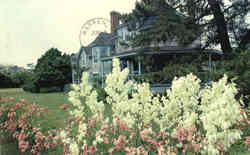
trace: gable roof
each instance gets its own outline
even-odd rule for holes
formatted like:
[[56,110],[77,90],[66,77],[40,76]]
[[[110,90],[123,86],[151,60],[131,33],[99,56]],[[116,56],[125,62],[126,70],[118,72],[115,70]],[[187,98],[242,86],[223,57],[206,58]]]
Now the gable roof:
[[101,46],[113,46],[115,43],[113,39],[112,34],[104,32],[101,32],[96,38],[96,39],[89,44],[88,47]]
[[113,35],[109,33],[103,32],[101,32],[96,38],[96,39],[89,44],[90,45],[83,47],[82,45],[79,51],[76,55],[77,59],[79,59],[83,52],[85,52],[87,56],[91,56],[92,54],[92,48],[98,46],[107,46],[111,47],[111,51],[113,47],[114,49],[115,43],[115,42],[113,38]]

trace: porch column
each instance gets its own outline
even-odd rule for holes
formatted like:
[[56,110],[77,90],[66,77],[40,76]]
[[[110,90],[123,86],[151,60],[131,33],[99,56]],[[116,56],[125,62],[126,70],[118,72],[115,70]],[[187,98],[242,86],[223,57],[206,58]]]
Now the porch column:
[[139,57],[138,66],[138,74],[141,75],[141,59]]
[[131,67],[130,65],[131,70],[131,74],[134,74],[134,64],[132,60],[131,62]]
[[[72,84],[75,84],[75,78],[74,78],[74,73],[76,72],[72,69]],[[73,68],[73,67],[72,67]]]
[[101,63],[101,75],[103,78],[104,74],[104,61],[101,61],[100,65]]
[[212,66],[211,57],[211,53],[209,53],[209,82],[211,80],[211,76]]
[[127,68],[129,69],[129,73],[131,73],[130,66],[130,62],[131,61],[127,60]]
[[101,85],[103,89],[104,86],[104,61],[101,61],[101,72],[102,84]]

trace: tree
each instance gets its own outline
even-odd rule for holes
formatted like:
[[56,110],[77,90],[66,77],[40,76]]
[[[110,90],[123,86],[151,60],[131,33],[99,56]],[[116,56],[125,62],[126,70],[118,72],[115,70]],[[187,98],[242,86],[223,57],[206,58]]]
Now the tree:
[[28,82],[30,82],[29,80],[31,79],[32,75],[32,73],[28,71],[24,70],[23,71],[19,71],[11,73],[10,76],[10,77],[16,88],[19,88],[23,85]]
[[62,52],[55,48],[51,48],[40,58],[39,58],[36,66],[34,72],[35,76],[34,78],[35,84],[38,88],[51,87],[60,87],[62,91],[64,86],[64,85],[68,83],[71,83],[72,79],[72,75],[71,64],[70,60],[71,60],[69,55],[65,54],[62,55]]
[[14,84],[10,76],[4,72],[0,72],[0,88],[13,88],[14,86]]
[[[134,31],[132,30],[140,29],[140,33],[131,38],[132,42],[132,46],[143,46],[153,42],[157,43],[158,42],[162,41],[175,40],[184,45],[195,40],[200,33],[197,28],[195,23],[190,23],[184,15],[179,13],[172,7],[163,0],[147,1],[145,0],[140,2],[136,2],[135,10],[133,9],[132,13],[127,14],[123,14],[121,18],[123,22],[129,24],[129,30]],[[154,23],[148,28],[144,28],[144,24],[148,17],[154,17],[150,23]]]
[[[248,0],[230,0],[230,2],[226,2],[226,0],[143,0],[139,2],[136,2],[136,6],[131,13],[122,15],[123,22],[133,23],[129,25],[135,25],[136,21],[139,25],[143,25],[144,19],[150,16],[156,16],[157,18],[151,28],[142,31],[132,39],[133,45],[138,46],[142,46],[151,42],[156,42],[176,39],[180,43],[190,43],[199,36],[204,36],[205,40],[202,48],[206,48],[215,45],[220,45],[222,50],[226,54],[231,54],[233,46],[244,49],[250,41],[250,29],[246,23],[246,18],[249,13],[250,3]],[[136,26],[132,26],[132,31],[138,28]]]
[[31,71],[33,71],[35,67],[34,63],[30,63],[28,64],[27,65],[28,69]]

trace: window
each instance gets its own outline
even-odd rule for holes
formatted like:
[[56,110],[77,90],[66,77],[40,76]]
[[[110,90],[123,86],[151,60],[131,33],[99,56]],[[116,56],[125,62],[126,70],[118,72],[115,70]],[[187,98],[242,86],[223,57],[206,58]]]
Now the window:
[[98,58],[99,54],[98,53],[99,51],[97,47],[93,47],[95,48],[92,48],[92,60],[93,64],[99,63],[98,62],[99,56]]
[[118,32],[118,38],[121,39],[122,39],[123,35],[122,33],[123,33],[122,29],[119,29]]
[[100,56],[103,57],[110,56],[110,48],[108,47],[99,47],[100,51]]
[[86,59],[86,55],[84,51],[81,55],[80,62],[81,65],[86,65],[87,64]]
[[125,40],[128,41],[129,41],[129,39],[130,35],[128,34],[125,35]]
[[106,61],[104,61],[103,66],[104,64],[103,69],[104,69],[103,72],[104,74],[108,74],[112,72],[112,61],[110,60]]

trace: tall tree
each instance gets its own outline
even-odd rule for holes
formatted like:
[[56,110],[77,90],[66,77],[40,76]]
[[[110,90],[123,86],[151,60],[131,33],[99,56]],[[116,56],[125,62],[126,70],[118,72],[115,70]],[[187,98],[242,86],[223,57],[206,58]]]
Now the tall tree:
[[223,52],[226,53],[231,53],[232,51],[231,45],[229,40],[229,36],[225,19],[224,15],[221,8],[219,0],[208,0],[208,4],[210,5],[210,8],[213,14],[214,18],[215,24],[217,28],[216,33],[217,31],[217,37],[220,44]]
[[205,39],[204,48],[214,45],[220,45],[225,54],[230,54],[232,51],[232,47],[236,47],[245,48],[250,42],[249,27],[246,23],[246,17],[249,13],[250,7],[250,0],[230,0],[230,2],[226,2],[226,0],[143,0],[139,2],[136,2],[136,6],[130,14],[123,15],[124,21],[131,23],[131,19],[140,23],[144,19],[150,16],[157,16],[157,20],[150,29],[144,30],[131,40],[137,44],[134,45],[140,46],[146,42],[170,40],[174,38],[181,43],[191,43],[196,36],[203,36]]

